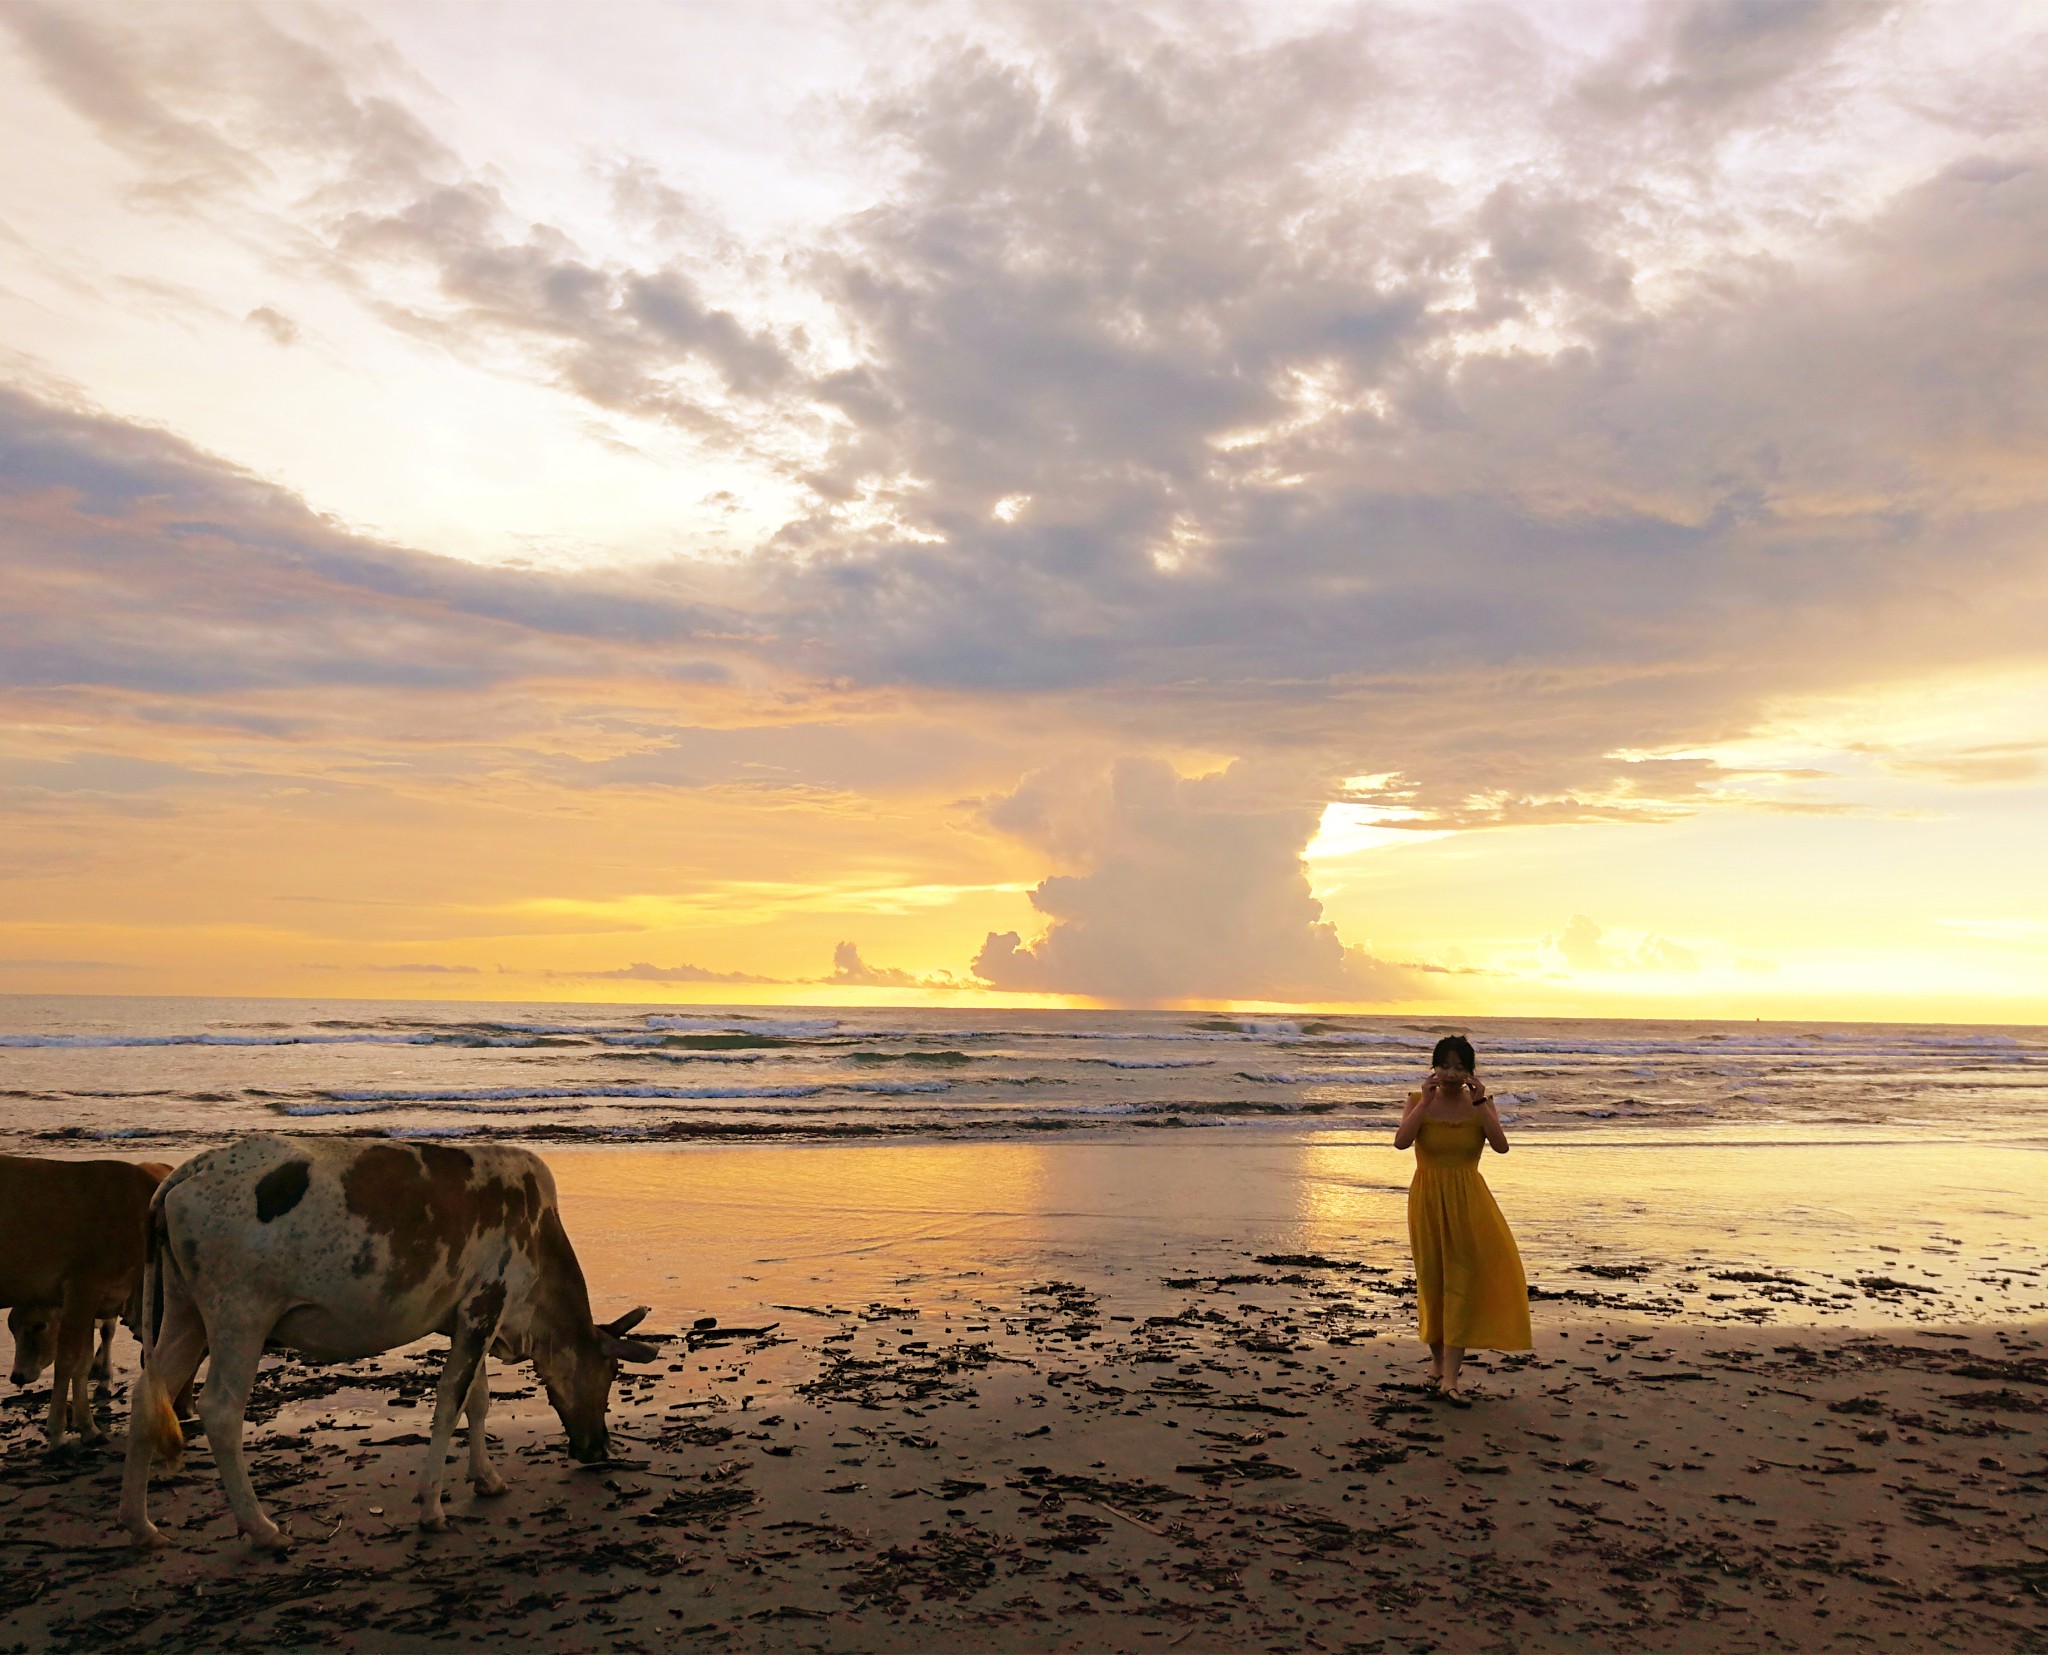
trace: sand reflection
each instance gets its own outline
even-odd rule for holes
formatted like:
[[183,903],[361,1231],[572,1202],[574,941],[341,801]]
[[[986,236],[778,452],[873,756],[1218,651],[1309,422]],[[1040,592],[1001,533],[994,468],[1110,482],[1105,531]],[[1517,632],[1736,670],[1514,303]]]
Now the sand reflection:
[[[995,1283],[1068,1274],[1117,1279],[1141,1292],[1152,1273],[1201,1257],[1274,1251],[1326,1253],[1403,1265],[1408,1158],[1375,1141],[1145,1139],[1128,1141],[586,1149],[551,1149],[567,1216],[600,1303],[651,1299],[662,1314],[740,1315],[781,1299],[862,1303],[946,1278]],[[2007,1272],[2003,1289],[1962,1293],[1962,1302],[2024,1313],[2048,1294],[2028,1287],[2048,1239],[2048,1154],[1964,1145],[1530,1145],[1484,1168],[1520,1238],[1533,1279],[1569,1288],[1592,1266],[1638,1261],[1681,1269],[1751,1266],[1850,1275],[1906,1272],[1950,1294],[1988,1269]],[[1714,1304],[1700,1281],[1699,1314]]]

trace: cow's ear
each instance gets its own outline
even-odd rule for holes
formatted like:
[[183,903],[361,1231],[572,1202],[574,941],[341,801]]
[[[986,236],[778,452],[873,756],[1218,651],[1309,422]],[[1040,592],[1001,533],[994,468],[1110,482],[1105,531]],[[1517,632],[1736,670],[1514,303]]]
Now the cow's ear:
[[621,1337],[640,1323],[650,1312],[650,1306],[640,1306],[627,1311],[607,1324],[600,1324],[600,1331]]
[[656,1347],[640,1341],[620,1338],[601,1328],[599,1334],[600,1346],[611,1356],[620,1362],[643,1363],[655,1361],[659,1353]]

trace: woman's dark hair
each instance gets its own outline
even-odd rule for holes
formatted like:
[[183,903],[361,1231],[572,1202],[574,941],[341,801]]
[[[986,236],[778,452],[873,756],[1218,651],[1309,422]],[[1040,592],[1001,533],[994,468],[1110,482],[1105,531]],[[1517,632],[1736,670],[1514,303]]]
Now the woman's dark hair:
[[1476,1072],[1476,1057],[1473,1046],[1467,1038],[1461,1035],[1449,1035],[1440,1039],[1432,1050],[1431,1067],[1442,1067],[1449,1061],[1454,1061],[1469,1073]]

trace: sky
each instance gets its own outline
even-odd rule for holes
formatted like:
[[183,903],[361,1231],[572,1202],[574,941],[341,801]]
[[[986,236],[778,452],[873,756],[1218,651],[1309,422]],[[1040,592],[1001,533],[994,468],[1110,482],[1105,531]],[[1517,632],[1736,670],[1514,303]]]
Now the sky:
[[2048,4],[1326,4],[136,4],[0,3],[0,992],[716,1002],[1308,1007],[1413,1013],[2042,1022],[2048,985]]

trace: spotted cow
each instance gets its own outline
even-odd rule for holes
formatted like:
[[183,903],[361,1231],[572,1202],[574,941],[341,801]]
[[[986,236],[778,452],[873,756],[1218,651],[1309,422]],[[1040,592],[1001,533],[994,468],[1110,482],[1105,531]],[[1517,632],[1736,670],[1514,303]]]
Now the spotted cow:
[[439,1332],[451,1339],[419,1480],[420,1526],[441,1529],[444,1464],[458,1413],[467,1415],[469,1477],[480,1496],[505,1490],[486,1453],[487,1355],[531,1360],[567,1432],[571,1454],[588,1464],[608,1457],[607,1404],[619,1362],[652,1360],[654,1348],[623,1337],[646,1310],[595,1325],[581,1269],[560,1220],[552,1175],[537,1155],[509,1146],[456,1147],[385,1140],[319,1140],[256,1136],[201,1155],[167,1177],[152,1203],[143,1289],[148,1363],[132,1417],[121,1501],[121,1521],[139,1545],[161,1543],[145,1507],[153,1457],[176,1465],[183,1445],[167,1397],[209,1352],[210,1366],[197,1408],[239,1528],[261,1547],[280,1548],[289,1543],[257,1501],[241,1450],[243,1419],[264,1345],[276,1343],[315,1361],[360,1359]]
[[[114,1327],[139,1292],[150,1197],[169,1167],[114,1160],[77,1161],[0,1155],[0,1305],[9,1306],[8,1327],[14,1346],[11,1381],[25,1387],[54,1365],[48,1444],[55,1451],[73,1429],[88,1443],[104,1437],[90,1409],[89,1380],[110,1378]],[[95,1326],[101,1343],[94,1354]]]

